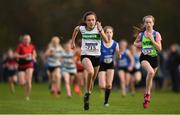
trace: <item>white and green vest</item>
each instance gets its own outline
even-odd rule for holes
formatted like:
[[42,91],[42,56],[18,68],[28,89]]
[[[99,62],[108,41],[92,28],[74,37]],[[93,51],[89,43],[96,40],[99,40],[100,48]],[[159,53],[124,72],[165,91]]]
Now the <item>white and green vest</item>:
[[82,35],[82,42],[81,51],[81,55],[85,55],[96,56],[100,56],[101,54],[101,38],[99,32],[97,28],[97,26],[95,26],[93,30],[89,31],[85,29],[87,28],[84,26],[80,26],[80,31]]

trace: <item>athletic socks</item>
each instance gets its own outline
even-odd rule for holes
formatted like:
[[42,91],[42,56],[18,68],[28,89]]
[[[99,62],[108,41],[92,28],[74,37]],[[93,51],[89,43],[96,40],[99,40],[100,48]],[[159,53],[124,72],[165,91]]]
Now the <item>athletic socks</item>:
[[89,101],[90,93],[85,93],[84,98],[84,110],[89,110]]
[[108,104],[108,100],[111,92],[111,89],[107,89],[106,87],[105,92],[105,99],[104,104]]

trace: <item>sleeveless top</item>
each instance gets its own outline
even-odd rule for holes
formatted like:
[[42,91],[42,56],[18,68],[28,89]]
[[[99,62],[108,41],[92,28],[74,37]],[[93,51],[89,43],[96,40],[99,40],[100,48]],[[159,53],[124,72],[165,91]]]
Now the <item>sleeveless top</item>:
[[97,26],[95,26],[93,30],[90,31],[86,30],[86,26],[80,26],[79,28],[82,35],[82,40],[81,51],[81,55],[85,55],[96,56],[100,56],[101,54],[101,38],[99,32],[97,28]]

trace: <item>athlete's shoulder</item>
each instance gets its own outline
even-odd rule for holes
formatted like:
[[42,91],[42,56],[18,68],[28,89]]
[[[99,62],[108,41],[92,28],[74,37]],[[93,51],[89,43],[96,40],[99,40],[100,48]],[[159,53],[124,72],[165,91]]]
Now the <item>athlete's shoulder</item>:
[[20,43],[16,46],[19,47],[24,47],[24,44],[22,43]]
[[143,37],[145,33],[145,31],[141,31],[143,32],[140,32],[138,36],[141,37]]
[[112,40],[112,45],[115,49],[116,48],[118,44],[119,43],[114,40]]
[[35,50],[36,49],[34,44],[31,43],[30,46],[31,49]]
[[161,35],[159,31],[154,30],[155,34],[157,35]]
[[81,33],[85,33],[86,31],[86,27],[84,25],[80,25],[79,28],[79,30]]
[[144,33],[143,32],[139,32],[136,39],[140,40]]
[[113,41],[113,43],[117,44],[119,43],[115,40],[111,40]]
[[161,35],[158,31],[154,31],[156,37],[156,41],[161,41],[162,40]]
[[80,30],[80,26],[79,25],[75,27],[74,30],[74,31],[78,32]]
[[19,53],[22,48],[23,48],[23,44],[21,43],[19,43],[16,48],[15,52],[18,53]]
[[59,48],[59,50],[64,51],[63,47],[61,45],[57,48]]
[[79,30],[85,30],[85,26],[84,25],[81,25],[76,27],[77,28],[79,28]]
[[30,45],[31,47],[35,47],[34,44],[31,43]]

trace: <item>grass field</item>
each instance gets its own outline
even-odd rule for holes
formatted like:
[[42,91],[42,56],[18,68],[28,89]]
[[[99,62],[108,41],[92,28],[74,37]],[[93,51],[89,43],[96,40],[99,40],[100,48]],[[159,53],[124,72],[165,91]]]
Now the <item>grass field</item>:
[[151,106],[147,109],[143,109],[142,104],[143,94],[140,90],[135,96],[131,96],[129,93],[125,98],[121,97],[119,91],[114,90],[112,91],[112,95],[110,97],[110,106],[108,107],[104,107],[103,104],[103,93],[102,95],[96,87],[91,97],[90,102],[90,110],[88,111],[84,111],[83,108],[82,97],[79,96],[75,94],[74,93],[72,98],[67,98],[65,92],[65,90],[62,91],[62,95],[58,98],[53,97],[49,92],[47,86],[47,84],[33,84],[33,88],[32,92],[31,99],[30,101],[26,101],[23,96],[23,91],[21,87],[17,86],[16,88],[16,92],[15,94],[11,94],[8,89],[8,85],[3,83],[3,85],[1,82],[0,87],[0,113],[17,113],[15,114],[24,113],[31,113],[29,114],[36,113],[52,114],[55,113],[59,114],[62,113],[70,113],[68,114],[77,113],[85,114],[94,113],[108,114],[121,113],[130,113],[134,114],[145,113],[149,114],[149,113],[153,114],[154,113],[162,113],[160,114],[166,113],[170,114],[175,113],[180,113],[180,94],[175,93],[168,91],[165,92],[161,91],[157,91],[152,94]]

